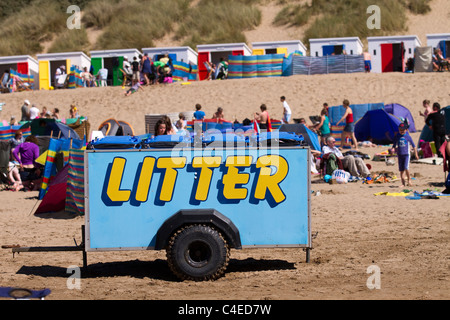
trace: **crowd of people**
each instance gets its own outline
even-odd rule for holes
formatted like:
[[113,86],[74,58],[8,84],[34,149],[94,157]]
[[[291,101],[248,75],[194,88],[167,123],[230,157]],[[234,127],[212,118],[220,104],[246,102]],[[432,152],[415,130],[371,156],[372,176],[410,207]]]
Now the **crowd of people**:
[[[26,99],[20,109],[21,113],[21,117],[19,121],[30,121],[35,119],[44,118],[60,120],[62,119],[59,108],[55,107],[51,111],[44,105],[40,111],[39,107],[35,104],[31,104],[29,100]],[[69,110],[69,118],[79,118],[78,108],[73,104],[71,104]],[[18,123],[15,117],[16,116],[12,116],[11,121],[11,125],[17,125]]]
[[[24,190],[39,190],[42,179],[42,166],[35,160],[40,156],[39,151],[39,144],[36,136],[30,135],[25,138],[23,136],[23,130],[20,129],[14,132],[14,137],[7,141],[10,148],[8,171],[6,177],[9,188],[15,191]],[[59,108],[54,108],[50,112],[45,105],[40,110],[37,105],[33,104],[27,99],[20,108],[21,116],[19,120],[14,116],[11,117],[9,125],[16,126],[24,122],[39,119],[54,119],[56,120],[61,119]],[[71,104],[69,108],[69,113],[71,118],[79,118],[78,109],[75,104]]]
[[[339,147],[335,145],[336,141],[331,134],[331,121],[328,114],[329,107],[327,103],[323,103],[318,120],[311,125],[306,123],[304,118],[294,119],[296,123],[301,123],[318,134],[322,150],[311,152],[315,157],[326,160],[328,167],[324,167],[325,173],[331,174],[334,169],[341,168],[349,173],[353,177],[360,179],[370,178],[370,165],[365,164],[363,158],[347,152],[343,155],[344,142],[351,140],[353,150],[358,151],[358,142],[355,136],[355,121],[349,100],[344,99],[342,104],[345,109],[343,116],[337,121],[337,125],[345,123],[341,138],[341,143]],[[397,156],[402,186],[411,186],[411,180],[409,169],[411,154],[418,160],[418,149],[411,138],[407,133],[409,128],[407,122],[402,122],[399,127],[392,146],[388,151]],[[433,138],[436,148],[437,156],[445,158],[446,154],[442,154],[440,149],[450,137],[446,136],[445,117],[437,101],[431,106],[430,100],[423,100],[424,111],[418,112],[433,133]],[[187,119],[183,113],[179,113],[179,119],[173,123],[167,115],[163,117],[156,123],[153,136],[174,134],[187,129],[187,120],[206,120],[207,116],[200,103],[196,103],[192,119]],[[34,141],[23,141],[22,134],[19,130],[10,142],[12,150],[21,150],[11,154],[12,162],[16,161],[16,166],[10,171],[9,178],[15,188],[21,188],[25,173],[19,174],[22,165],[20,152],[31,153],[28,149],[18,148],[21,143]],[[47,118],[60,119],[59,108],[54,108],[51,112],[44,106],[41,111],[36,105],[31,104],[29,100],[25,100],[21,110],[22,114],[21,121],[27,121],[39,118]],[[257,121],[261,130],[270,130],[270,118],[267,105],[262,103],[259,111],[254,113],[254,118],[248,122]],[[289,124],[292,116],[292,111],[285,96],[281,96],[280,99],[283,124]],[[218,121],[225,120],[225,116],[223,107],[218,107],[210,118]],[[70,117],[75,118],[79,116],[76,106],[72,104],[69,109]],[[11,125],[17,125],[17,120],[12,116]],[[129,90],[138,90],[142,87],[133,87]],[[26,159],[35,157],[25,155]],[[24,167],[22,171],[26,171],[30,168]],[[30,162],[26,162],[25,166],[30,166]],[[149,58],[143,60],[150,62]],[[450,158],[450,153],[446,158]]]
[[120,69],[123,75],[123,79],[122,86],[129,85],[133,88],[126,92],[127,96],[137,91],[141,86],[141,82],[143,86],[155,85],[169,83],[173,82],[172,76],[174,71],[174,68],[172,60],[167,53],[157,60],[154,60],[146,53],[143,55],[139,55],[139,57],[133,57],[133,61],[129,62],[127,57],[124,57],[123,65],[121,69]]

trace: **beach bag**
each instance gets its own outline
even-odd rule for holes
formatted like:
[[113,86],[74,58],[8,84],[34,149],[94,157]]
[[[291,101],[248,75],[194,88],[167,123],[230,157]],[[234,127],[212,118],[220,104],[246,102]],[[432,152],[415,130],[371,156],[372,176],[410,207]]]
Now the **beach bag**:
[[433,153],[429,142],[426,142],[421,145],[421,149],[423,153],[423,158],[428,158],[433,157]]
[[334,171],[332,175],[332,179],[337,180],[335,181],[339,184],[344,184],[348,183],[348,179],[350,178],[350,173],[340,169],[338,169]]

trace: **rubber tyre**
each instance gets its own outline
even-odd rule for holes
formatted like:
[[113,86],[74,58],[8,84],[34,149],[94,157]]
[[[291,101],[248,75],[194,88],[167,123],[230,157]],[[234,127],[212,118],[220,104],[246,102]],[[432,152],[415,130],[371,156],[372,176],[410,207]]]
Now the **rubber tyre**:
[[169,266],[173,273],[182,280],[191,280],[196,281],[215,280],[223,275],[228,265],[229,259],[229,249],[226,241],[220,233],[212,227],[204,225],[189,225],[177,231],[171,238],[166,253]]

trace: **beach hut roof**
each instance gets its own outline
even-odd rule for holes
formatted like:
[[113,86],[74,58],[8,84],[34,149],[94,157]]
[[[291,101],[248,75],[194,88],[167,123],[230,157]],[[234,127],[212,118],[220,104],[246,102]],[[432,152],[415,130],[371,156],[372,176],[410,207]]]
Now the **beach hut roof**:
[[143,52],[152,53],[168,53],[173,52],[188,51],[196,55],[197,57],[198,53],[190,47],[188,46],[180,46],[178,47],[161,47],[143,48],[142,50]]
[[137,55],[137,56],[142,53],[137,49],[117,49],[113,50],[98,50],[90,51],[90,52],[91,57],[113,57],[120,56],[133,55]]
[[80,56],[90,60],[90,58],[83,52],[65,52],[61,53],[54,53],[38,54],[37,57],[38,60],[43,60],[54,59],[52,60],[64,59],[73,57],[78,56],[76,57]]
[[32,57],[28,55],[17,55],[15,56],[8,56],[0,57],[0,64],[11,64],[23,62],[31,62],[37,64],[39,63]]
[[362,46],[364,46],[363,45],[359,37],[339,37],[335,38],[319,38],[309,39],[309,42],[312,43],[330,43],[349,42],[356,42]]
[[203,51],[203,52],[207,51],[208,52],[214,52],[229,51],[242,49],[242,48],[248,52],[252,52],[251,51],[248,46],[244,43],[227,43],[223,44],[213,44],[197,45],[197,48],[199,52]]
[[381,36],[371,37],[367,37],[367,41],[370,42],[384,41],[385,42],[396,42],[400,41],[413,40],[418,42],[419,46],[421,46],[421,42],[417,35],[398,35],[396,36]]

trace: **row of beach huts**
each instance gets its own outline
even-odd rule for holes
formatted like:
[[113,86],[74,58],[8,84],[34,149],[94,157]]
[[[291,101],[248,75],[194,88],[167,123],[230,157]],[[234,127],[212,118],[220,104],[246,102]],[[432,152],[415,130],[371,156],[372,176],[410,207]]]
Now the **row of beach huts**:
[[[283,54],[287,56],[295,52],[307,57],[307,48],[300,40],[291,40],[289,41],[253,42],[250,49],[245,43],[214,44],[198,45],[196,51],[187,46],[177,47],[156,47],[152,48],[91,51],[89,56],[82,52],[54,53],[38,54],[36,59],[27,55],[0,57],[0,74],[9,69],[15,70],[19,73],[34,77],[34,89],[47,90],[53,86],[56,69],[64,64],[69,71],[72,65],[82,70],[85,66],[88,70],[93,66],[96,71],[104,67],[109,70],[110,85],[121,85],[121,81],[117,81],[118,64],[126,57],[131,61],[136,56],[147,53],[154,61],[166,54],[174,61],[180,61],[190,65],[198,67],[198,79],[203,80],[207,78],[206,60],[217,64],[223,57],[226,61],[229,55],[238,56],[244,56],[274,54]],[[364,50],[361,40],[357,37],[310,39],[309,57],[318,57],[344,54],[353,55],[361,55],[365,52],[369,53],[371,58],[372,72],[376,73],[402,71],[402,67],[409,58],[414,58],[415,49],[422,46],[420,39],[413,35],[404,35],[400,36],[367,37],[368,49]],[[443,34],[428,34],[426,47],[441,48],[444,57],[450,57],[450,33]]]

